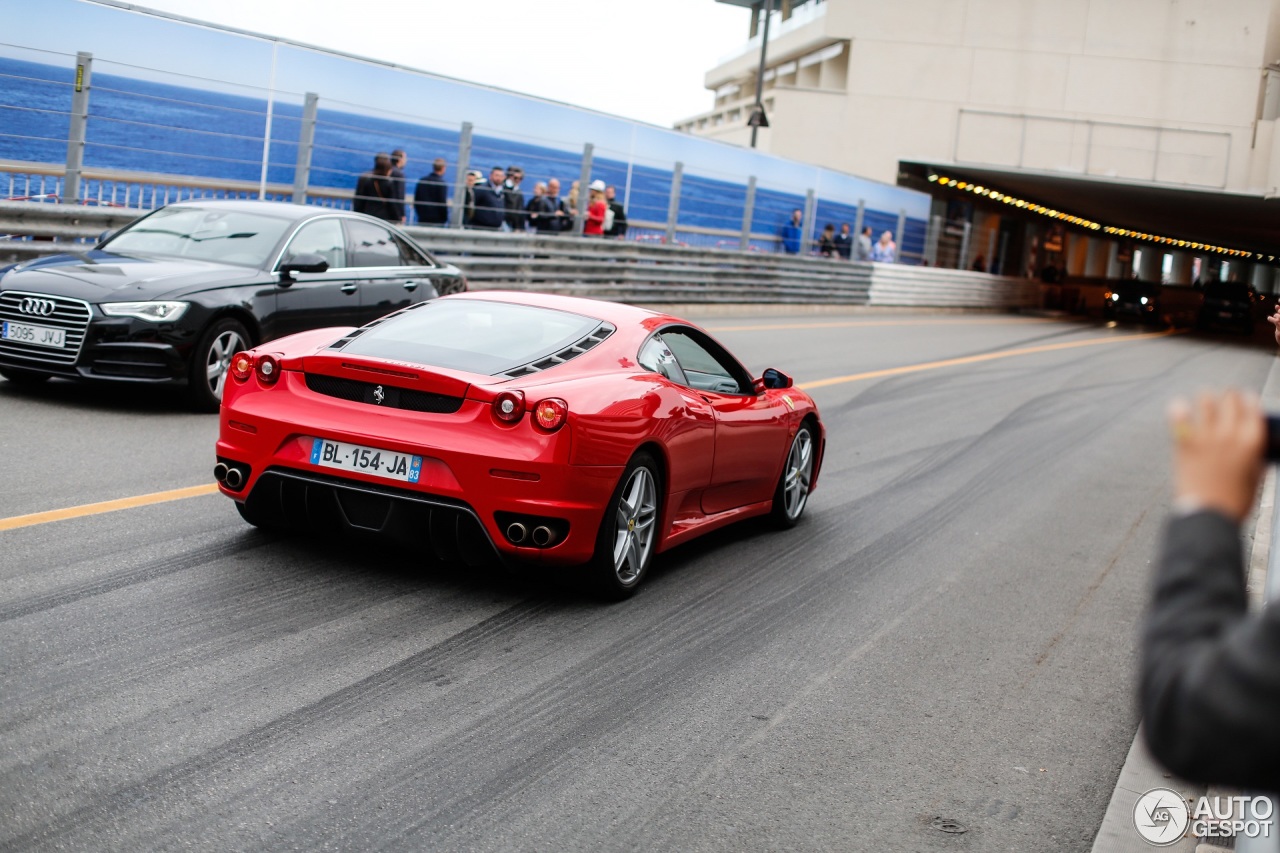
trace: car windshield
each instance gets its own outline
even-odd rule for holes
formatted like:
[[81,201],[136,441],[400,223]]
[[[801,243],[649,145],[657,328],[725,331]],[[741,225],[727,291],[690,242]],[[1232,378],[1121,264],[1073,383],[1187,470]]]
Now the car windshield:
[[281,238],[291,225],[291,220],[237,211],[184,206],[163,208],[135,223],[107,241],[102,248],[115,253],[152,255],[185,258],[259,268],[266,266]]
[[364,332],[342,348],[345,353],[389,359],[489,375],[498,375],[560,351],[586,337],[602,323],[598,319],[551,309],[475,299],[445,300],[431,302],[380,323]]

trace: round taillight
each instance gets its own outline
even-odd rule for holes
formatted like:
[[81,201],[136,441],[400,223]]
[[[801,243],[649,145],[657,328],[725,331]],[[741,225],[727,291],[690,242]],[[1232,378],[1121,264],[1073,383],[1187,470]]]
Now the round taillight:
[[500,421],[507,423],[513,423],[518,421],[522,418],[525,411],[525,403],[523,392],[515,391],[503,391],[494,399],[493,406],[494,416]]
[[238,352],[233,356],[230,366],[230,372],[235,380],[242,383],[246,381],[253,371],[254,365],[253,357],[248,352]]
[[279,379],[280,368],[278,359],[271,355],[263,355],[257,359],[256,366],[256,371],[259,381],[264,384],[269,385],[273,384]]
[[568,406],[564,400],[556,398],[549,398],[538,402],[534,409],[534,419],[536,424],[543,429],[550,431],[556,430],[562,426],[567,418],[568,412]]

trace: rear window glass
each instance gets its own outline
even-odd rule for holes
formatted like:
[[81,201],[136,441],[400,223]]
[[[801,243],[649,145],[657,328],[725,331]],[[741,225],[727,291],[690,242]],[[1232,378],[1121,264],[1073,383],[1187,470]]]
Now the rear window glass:
[[557,310],[473,299],[433,301],[385,321],[363,333],[341,349],[344,353],[412,362],[418,364],[492,375],[504,373],[557,352],[581,340],[601,325],[601,320]]

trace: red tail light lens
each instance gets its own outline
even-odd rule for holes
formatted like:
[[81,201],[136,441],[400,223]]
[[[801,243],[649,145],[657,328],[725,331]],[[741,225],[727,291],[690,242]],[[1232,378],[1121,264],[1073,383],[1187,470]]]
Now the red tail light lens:
[[534,410],[534,419],[537,425],[546,431],[553,431],[560,428],[568,417],[568,406],[564,400],[556,398],[548,398],[537,403]]
[[494,399],[493,410],[495,418],[504,423],[514,423],[519,421],[525,413],[525,401],[523,392],[517,391],[503,391]]
[[253,371],[254,365],[254,359],[248,352],[238,352],[233,356],[230,366],[230,371],[233,378],[238,382],[242,383],[246,381]]
[[272,385],[278,380],[280,372],[279,360],[274,356],[268,354],[260,356],[256,362],[256,371],[259,381],[265,385]]

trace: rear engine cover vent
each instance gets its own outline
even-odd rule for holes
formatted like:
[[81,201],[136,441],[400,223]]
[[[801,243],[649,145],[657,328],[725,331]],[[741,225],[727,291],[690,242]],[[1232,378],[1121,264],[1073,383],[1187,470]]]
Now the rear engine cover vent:
[[608,338],[616,329],[612,324],[602,323],[593,332],[571,345],[555,353],[533,362],[514,368],[499,375],[511,378],[517,378],[541,372],[566,362],[590,350]]

